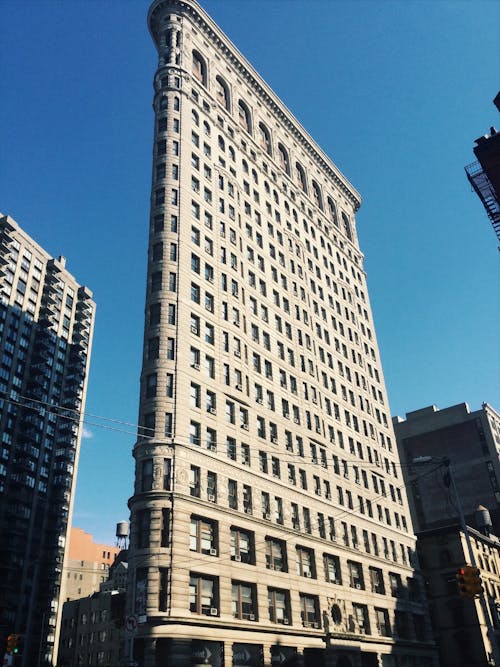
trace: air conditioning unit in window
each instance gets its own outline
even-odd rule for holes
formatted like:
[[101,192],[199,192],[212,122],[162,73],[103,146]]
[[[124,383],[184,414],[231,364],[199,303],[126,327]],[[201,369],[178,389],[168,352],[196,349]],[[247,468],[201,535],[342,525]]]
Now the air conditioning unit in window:
[[235,350],[234,352],[234,356],[240,358],[241,356],[241,352],[239,350]]
[[241,562],[241,555],[235,555],[234,557],[234,561],[237,562]]
[[191,325],[191,332],[197,334],[198,334],[198,327],[195,325]]
[[288,618],[284,618],[283,620],[283,624],[285,625],[289,625],[290,623],[289,619]]
[[218,609],[216,608],[210,608],[210,615],[215,616],[219,615],[218,614]]
[[316,398],[313,398],[311,399],[313,404],[317,404],[318,402]]
[[192,363],[191,366],[193,369],[198,370],[200,369],[200,365],[197,363]]
[[310,571],[306,571],[304,574],[305,577],[307,578],[311,578],[312,575]]
[[211,414],[216,414],[216,408],[212,406],[211,405],[208,409],[208,412]]
[[278,442],[278,438],[276,437],[271,437],[271,441],[273,444],[277,444]]
[[249,614],[249,619],[250,621],[254,621],[256,619],[255,614]]
[[241,423],[241,428],[244,430],[248,431],[249,429],[249,425],[247,423],[243,423],[242,425]]
[[214,282],[214,278],[212,276],[208,276],[207,278],[208,282],[212,283]]
[[361,589],[361,585],[360,583],[356,583],[355,586],[356,589]]
[[271,514],[269,513],[265,513],[264,515],[264,519],[269,520],[271,520]]
[[208,501],[211,502],[215,502],[216,499],[214,494],[208,494]]
[[235,387],[235,389],[241,391],[242,389],[242,385],[240,384],[236,384]]
[[263,403],[263,399],[261,398],[257,398],[256,401],[257,403],[262,405]]
[[320,628],[320,624],[318,622],[314,622],[313,625],[313,627],[317,629]]
[[216,451],[216,445],[211,443],[212,444],[207,445],[207,449],[211,451]]
[[210,311],[211,313],[213,309],[212,307],[209,303],[206,303],[205,306],[206,310]]
[[215,556],[217,555],[217,549],[213,548],[210,548],[210,555]]
[[293,420],[295,424],[300,424],[300,420],[299,419],[295,417],[294,420]]

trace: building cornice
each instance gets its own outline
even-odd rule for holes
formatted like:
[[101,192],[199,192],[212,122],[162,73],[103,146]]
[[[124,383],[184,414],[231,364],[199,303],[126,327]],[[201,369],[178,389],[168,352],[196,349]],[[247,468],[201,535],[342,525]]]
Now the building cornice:
[[224,54],[244,81],[281,122],[283,126],[294,138],[323,171],[330,177],[337,187],[351,203],[355,212],[361,207],[361,195],[342,174],[330,159],[320,148],[297,119],[290,112],[283,102],[273,92],[252,66],[217,25],[195,0],[155,0],[150,7],[148,14],[148,26],[153,40],[157,45],[159,37],[158,15],[168,8],[177,13],[188,15],[201,32],[211,40],[220,52]]

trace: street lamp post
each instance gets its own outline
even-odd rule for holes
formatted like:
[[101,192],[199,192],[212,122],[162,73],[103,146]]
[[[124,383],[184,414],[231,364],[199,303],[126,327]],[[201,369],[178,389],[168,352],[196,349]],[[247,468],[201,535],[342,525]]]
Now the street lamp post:
[[[465,535],[468,553],[471,565],[477,568],[477,563],[471,540],[469,531],[464,516],[461,502],[455,482],[450,463],[450,459],[446,457],[441,458],[429,456],[423,456],[412,459],[412,464],[423,464],[431,462],[439,463],[441,467],[445,467],[446,471],[444,481],[446,485],[451,487],[454,497],[459,516],[459,520],[461,528]],[[492,621],[489,608],[483,591],[479,595],[479,599],[487,629],[487,635],[490,641],[491,651],[493,658],[493,665],[500,667],[500,659],[499,650],[497,645]]]

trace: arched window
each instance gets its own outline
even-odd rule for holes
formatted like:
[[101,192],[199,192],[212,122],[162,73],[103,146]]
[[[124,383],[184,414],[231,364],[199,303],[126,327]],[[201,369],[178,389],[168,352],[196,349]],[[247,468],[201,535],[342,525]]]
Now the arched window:
[[239,123],[242,128],[251,135],[252,134],[251,119],[250,111],[246,104],[241,100],[240,100],[238,105]]
[[194,109],[192,109],[191,114],[192,120],[194,124],[194,125],[198,126],[199,124],[199,116],[196,110]]
[[297,162],[296,164],[297,178],[297,183],[301,190],[307,194],[307,186],[305,172],[302,166]]
[[211,129],[209,123],[206,121],[204,121],[203,124],[205,135],[210,136],[211,132]]
[[267,154],[272,155],[270,134],[268,129],[263,122],[259,122],[259,140],[261,148],[266,151]]
[[163,110],[168,109],[168,98],[166,97],[161,97],[160,100],[159,106],[160,110]]
[[205,60],[202,57],[197,51],[193,51],[192,56],[192,73],[197,80],[204,86],[206,87],[207,83],[207,68]]
[[323,209],[323,204],[321,192],[320,188],[316,181],[312,180],[313,198],[314,202],[322,211]]
[[327,198],[328,208],[328,212],[330,219],[334,224],[336,227],[340,227],[339,226],[336,207],[334,202],[330,197]]
[[278,143],[278,150],[279,162],[282,169],[290,176],[290,168],[288,152],[282,143]]
[[227,85],[221,76],[216,76],[216,97],[218,102],[228,111],[230,111],[230,99],[229,90]]
[[180,100],[178,96],[175,96],[174,99],[174,103],[173,107],[175,111],[179,111],[180,109]]
[[350,222],[348,217],[343,211],[342,214],[342,219],[344,227],[345,233],[349,240],[353,241]]

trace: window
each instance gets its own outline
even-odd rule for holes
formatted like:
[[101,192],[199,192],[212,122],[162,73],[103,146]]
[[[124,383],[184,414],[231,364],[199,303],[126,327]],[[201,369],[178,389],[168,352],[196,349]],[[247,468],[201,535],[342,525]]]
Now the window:
[[201,428],[198,422],[191,421],[190,423],[189,436],[189,440],[190,444],[199,446],[201,443]]
[[370,577],[371,591],[380,594],[385,594],[385,589],[382,570],[378,568],[374,567],[369,568]]
[[230,101],[229,90],[227,85],[221,76],[216,76],[216,88],[215,93],[217,101],[228,111],[230,111]]
[[274,588],[268,588],[268,601],[269,617],[270,621],[274,623],[287,625],[290,624],[290,606],[289,593],[288,591]]
[[403,593],[402,581],[400,575],[395,573],[389,572],[389,577],[391,593],[392,597],[402,597]]
[[268,154],[271,155],[272,153],[270,133],[268,129],[263,122],[259,122],[259,140],[261,148]]
[[370,630],[368,613],[368,609],[366,605],[353,603],[353,607],[354,617],[358,630],[360,634],[370,634]]
[[317,596],[311,596],[303,594],[300,594],[300,604],[302,625],[305,627],[312,627],[319,628],[320,626],[319,601]]
[[[167,611],[168,605],[168,568],[160,567],[159,570],[159,588],[158,607],[159,611]],[[104,665],[104,659],[102,663]]]
[[217,522],[193,515],[191,515],[190,526],[190,551],[196,552],[208,555],[217,555]]
[[207,471],[207,499],[211,502],[215,502],[217,498],[217,474],[212,471]]
[[238,104],[238,116],[239,124],[244,130],[250,134],[252,134],[251,122],[251,118],[249,109],[247,105],[241,100],[240,100]]
[[190,573],[189,598],[190,611],[194,613],[206,615],[218,615],[218,578]]
[[232,561],[242,562],[249,564],[255,564],[254,547],[254,536],[253,532],[245,530],[232,526],[230,534],[230,556]]
[[144,509],[136,511],[136,543],[138,549],[145,548],[149,547],[150,533],[150,510]]
[[200,467],[191,465],[190,470],[189,482],[190,490],[190,496],[200,498]]
[[352,561],[347,561],[350,582],[349,587],[359,589],[364,589],[364,585],[362,569],[362,564]]
[[315,577],[314,554],[313,550],[304,547],[298,546],[296,548],[296,569],[297,575],[302,576],[308,578]]
[[[206,64],[203,58],[197,51],[193,51],[192,58],[192,74],[203,86],[207,86],[207,69]],[[198,119],[196,114],[196,118],[192,118],[198,126]]]
[[375,608],[375,614],[377,631],[379,635],[384,636],[390,637],[392,633],[391,632],[391,628],[389,623],[389,619],[388,610],[380,608]]
[[234,618],[253,621],[258,619],[257,618],[256,589],[255,584],[244,582],[232,581],[232,613]]
[[328,554],[324,554],[325,580],[331,583],[340,584],[342,583],[340,564],[339,557]]
[[147,459],[141,462],[141,491],[149,491],[152,489],[153,477],[153,459]]
[[272,570],[283,572],[287,572],[286,547],[284,541],[270,537],[266,537],[266,568]]
[[228,504],[229,508],[234,509],[238,509],[238,500],[237,485],[237,481],[229,479],[228,482]]

